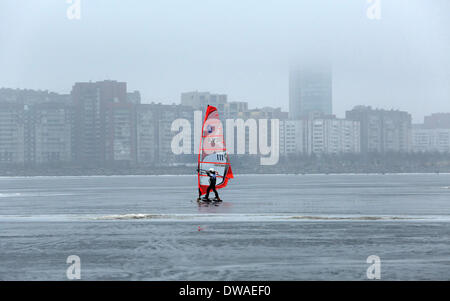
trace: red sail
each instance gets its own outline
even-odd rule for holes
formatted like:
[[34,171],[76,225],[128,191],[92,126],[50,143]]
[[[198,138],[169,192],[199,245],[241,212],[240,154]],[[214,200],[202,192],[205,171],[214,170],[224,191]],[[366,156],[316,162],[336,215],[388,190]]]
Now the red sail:
[[216,185],[216,189],[218,189],[226,187],[229,179],[233,178],[233,174],[231,168],[224,140],[223,127],[216,107],[208,106],[202,128],[202,135],[200,143],[200,149],[198,159],[198,184],[201,195],[204,195],[209,185],[209,178],[206,173],[210,168],[214,168],[218,172]]

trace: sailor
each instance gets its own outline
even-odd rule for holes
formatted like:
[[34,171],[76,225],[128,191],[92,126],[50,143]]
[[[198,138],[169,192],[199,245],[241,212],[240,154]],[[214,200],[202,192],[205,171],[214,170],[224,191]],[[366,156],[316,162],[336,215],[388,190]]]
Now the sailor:
[[[216,182],[217,176],[219,173],[212,168],[208,169],[210,170],[197,169],[197,172],[202,173],[206,173],[206,174],[209,178],[209,185],[206,192],[205,198],[203,198],[204,201],[210,201],[209,198],[209,194],[211,190],[215,193],[215,197],[214,201],[219,202],[221,202],[221,200],[216,189]],[[202,200],[202,197],[201,198],[202,192],[200,188],[199,189],[199,196],[197,200],[198,201]]]
[[[213,169],[215,168],[210,168],[208,171],[200,169],[197,169],[197,172],[204,172],[209,178],[209,186],[208,186],[204,200],[209,201],[209,194],[211,190],[215,193],[215,201],[221,202],[221,201],[217,192],[216,187],[216,179],[218,174],[219,173]],[[202,192],[200,188],[199,189],[199,196],[197,200],[199,201],[202,199],[201,196]]]
[[206,195],[206,200],[210,199],[209,198],[209,194],[211,190],[214,192],[216,201],[221,201],[219,197],[218,193],[215,187],[216,183],[216,178],[218,174],[218,172],[213,169],[215,168],[210,168],[206,173],[209,177],[209,187],[207,188]]

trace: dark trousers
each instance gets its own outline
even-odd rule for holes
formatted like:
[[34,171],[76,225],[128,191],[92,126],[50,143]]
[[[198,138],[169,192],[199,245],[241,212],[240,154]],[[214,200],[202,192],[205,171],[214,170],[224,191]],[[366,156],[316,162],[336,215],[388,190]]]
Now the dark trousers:
[[207,189],[206,193],[206,197],[207,199],[209,198],[209,194],[211,190],[215,193],[215,196],[218,200],[219,198],[219,196],[215,187],[215,185],[210,185]]

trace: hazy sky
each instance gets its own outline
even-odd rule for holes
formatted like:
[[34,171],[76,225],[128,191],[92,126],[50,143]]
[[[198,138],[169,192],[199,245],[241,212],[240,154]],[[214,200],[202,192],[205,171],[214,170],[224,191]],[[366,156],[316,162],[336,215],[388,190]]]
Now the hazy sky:
[[229,94],[229,100],[248,101],[251,107],[276,106],[288,110],[288,73],[290,63],[300,58],[329,57],[333,62],[334,73],[333,96],[334,113],[340,117],[355,105],[364,104],[376,107],[407,110],[412,113],[415,122],[421,121],[424,115],[434,112],[450,112],[450,0],[381,0],[381,20],[370,20],[366,13],[369,4],[367,0],[175,0],[81,0],[81,20],[68,20],[66,11],[70,4],[63,0],[0,0],[0,87],[44,89],[68,94],[73,83],[77,81],[112,79],[128,82],[129,90],[141,90],[144,102],[159,101],[165,103],[179,102],[181,92],[195,90]]

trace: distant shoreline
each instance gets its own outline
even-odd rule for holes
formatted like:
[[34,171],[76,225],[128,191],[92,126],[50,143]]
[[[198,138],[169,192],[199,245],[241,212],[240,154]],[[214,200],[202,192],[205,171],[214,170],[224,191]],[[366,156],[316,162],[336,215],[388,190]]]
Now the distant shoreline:
[[[233,173],[237,175],[250,174],[255,175],[259,174],[300,175],[320,175],[353,174],[357,175],[370,174],[441,174],[450,173],[450,153],[431,153],[427,154],[405,153],[394,153],[376,154],[354,154],[297,156],[281,157],[277,165],[260,165],[260,158],[256,156],[243,158],[239,157],[230,157]],[[0,164],[0,177],[63,176],[136,176],[159,175],[196,175],[196,158],[184,158],[183,162],[165,166],[137,165],[120,162],[102,166],[93,164],[57,163],[45,165],[24,165]]]
[[[374,172],[332,173],[235,173],[234,176],[351,176],[372,175],[370,176],[379,175],[450,175],[450,172],[425,172],[387,172],[383,173],[379,172]],[[100,174],[27,174],[5,175],[0,173],[0,179],[11,178],[44,178],[67,177],[149,177],[172,176],[191,176],[193,177],[198,176],[194,173],[185,173],[149,174],[105,174],[98,173]]]

